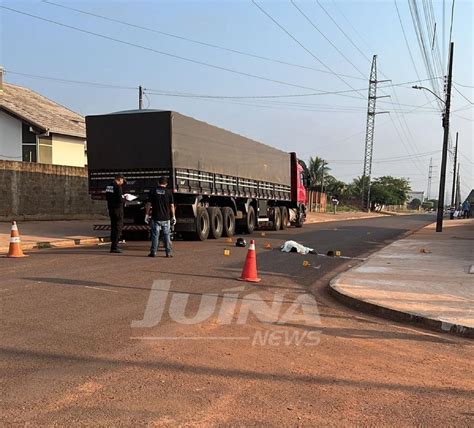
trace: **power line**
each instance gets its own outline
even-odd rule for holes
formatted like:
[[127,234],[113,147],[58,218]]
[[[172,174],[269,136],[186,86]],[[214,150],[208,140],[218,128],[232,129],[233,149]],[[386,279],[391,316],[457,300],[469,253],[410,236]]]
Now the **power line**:
[[[414,138],[407,123],[407,122],[402,110],[401,104],[396,91],[393,88],[392,92],[395,100],[391,99],[389,102],[392,106],[400,125],[402,131],[405,137],[402,137],[393,119],[390,114],[390,119],[408,154],[410,154],[409,148],[412,144],[415,148],[415,152],[419,151]],[[337,26],[347,39],[348,38],[347,34],[342,29],[318,1],[316,0],[320,6],[330,18],[333,23]],[[346,20],[356,33],[358,32],[348,19],[344,16]],[[367,56],[356,46],[357,49],[364,58],[368,60]],[[415,71],[419,80],[421,80],[417,70],[415,65]],[[419,169],[418,165],[411,159],[414,165]],[[430,99],[425,94],[427,101],[431,103]],[[406,138],[408,144],[405,144],[404,138]],[[405,34],[404,34],[407,45],[409,47]],[[405,125],[403,125],[400,115],[403,120]],[[404,31],[403,25],[401,22],[403,33]],[[410,143],[409,137],[411,137],[412,142]],[[383,91],[383,86],[379,88]],[[413,65],[415,61],[412,59]],[[380,101],[378,102],[382,103],[385,101]],[[389,78],[382,73],[386,78]],[[396,108],[397,105],[399,109]]]
[[461,92],[457,89],[455,85],[453,85],[453,86],[455,90],[459,94],[467,101],[468,101],[469,104],[473,105],[474,103],[474,102],[469,99]]
[[457,116],[455,117],[460,118],[467,121],[473,122],[474,120],[470,118],[467,118],[458,114],[455,114],[454,112],[453,116]]
[[[371,52],[372,50],[372,49],[355,27],[354,27],[350,21],[345,15],[341,9],[340,9],[335,0],[333,0],[333,6],[337,9],[341,16],[345,19],[348,24],[359,38],[366,46]],[[371,58],[367,58],[368,62],[371,62]]]
[[[296,98],[316,96],[327,95],[340,95],[338,94],[353,92],[352,90],[319,92],[315,93],[292,94],[258,95],[244,95],[240,96],[228,95],[216,95],[198,94],[182,92],[162,90],[162,89],[147,88],[147,93],[154,95],[159,95],[180,96],[190,98],[204,98],[227,99],[273,99]],[[123,86],[80,80],[67,79],[41,75],[30,74],[7,69],[4,70],[6,75],[10,74],[62,83],[69,84],[76,84],[94,87],[95,88],[112,89],[131,90],[136,91],[137,87],[131,86]],[[353,106],[321,105],[314,104],[294,103],[295,104],[308,106],[329,107],[348,109],[356,109],[365,110],[365,107]],[[414,107],[419,110],[426,106],[415,106],[408,104],[403,104],[403,106]],[[402,86],[411,83],[416,83],[414,82],[405,82],[394,84]],[[422,110],[420,111],[430,113],[435,111],[434,110]],[[383,87],[389,87],[393,85],[386,85]],[[366,88],[362,88],[359,90],[366,90]],[[415,112],[413,110],[406,113]]]
[[[354,42],[341,27],[321,3],[319,0],[316,0],[316,1],[318,5],[325,13],[341,32],[345,37],[368,62],[372,61],[371,60]],[[354,30],[356,29],[353,26]]]
[[[365,133],[365,129],[362,130],[357,132],[338,140],[334,141],[331,142],[318,147],[319,150],[330,146],[334,146],[347,141],[364,133]],[[391,120],[382,121],[378,126],[379,127],[383,126],[387,124],[393,120],[391,117]],[[429,104],[429,102],[422,105],[423,106],[416,107],[407,113],[411,113],[422,107],[423,107]],[[305,155],[312,152],[313,151],[311,151],[300,153],[300,155]],[[398,132],[399,137],[402,141],[404,145],[404,143],[399,133]],[[409,153],[408,150],[407,153]]]
[[[420,48],[421,55],[424,61],[426,70],[429,77],[434,77],[433,65],[432,65],[426,46],[425,37],[423,29],[421,22],[417,4],[415,0],[409,0],[410,11],[412,18],[413,24],[417,37],[417,41]],[[434,92],[441,98],[438,87],[434,83],[431,85]],[[443,109],[442,103],[438,98],[437,100],[440,110]]]
[[[398,10],[397,0],[394,0],[394,4],[396,9],[399,21],[402,31],[406,46],[413,66],[417,77],[420,79],[420,76],[410,47],[403,23],[399,9]],[[429,98],[427,94],[423,91],[424,94],[427,100],[431,103],[434,102],[429,99]]]
[[[310,50],[305,46],[294,36],[283,26],[274,18],[263,8],[254,0],[251,0],[254,5],[265,15],[276,25],[284,32],[294,41],[309,54],[317,61],[321,64],[328,70],[332,72],[335,76],[345,84],[352,89],[355,89],[341,77],[336,74],[331,68],[320,59]],[[362,99],[363,95],[359,93]]]
[[97,88],[112,89],[132,90],[136,91],[137,87],[127,86],[122,86],[95,82],[78,80],[74,80],[52,77],[47,76],[30,74],[26,73],[18,72],[7,69],[4,70],[5,75],[11,74],[16,75],[32,78],[47,80],[63,83],[69,83],[89,86]]
[[[43,0],[41,2],[54,6],[86,15],[134,28],[154,33],[159,35],[176,39],[203,46],[240,55],[288,66],[300,68],[328,74],[334,74],[334,73],[324,70],[285,61],[239,50],[194,39],[187,37],[174,34],[135,24],[125,21],[94,13],[84,10],[60,4],[47,0]],[[338,75],[343,77],[361,80],[366,80],[361,77],[337,73]]]
[[443,67],[438,47],[436,35],[436,22],[433,9],[432,0],[423,0],[422,2],[426,25],[429,38],[431,42],[431,53],[433,58],[433,62],[435,66],[438,66],[437,74],[443,74]]
[[300,7],[292,0],[290,0],[291,3],[299,12],[310,24],[336,51],[362,76],[364,76],[364,74],[346,55],[327,37],[316,25]]
[[[375,163],[387,163],[396,162],[408,159],[411,157],[423,157],[430,156],[437,153],[441,153],[441,150],[432,151],[421,153],[417,153],[413,155],[394,156],[394,157],[381,158],[373,161]],[[360,160],[347,159],[347,160],[342,159],[338,160],[332,160],[328,159],[327,161],[333,163],[348,163],[346,164],[355,163],[360,164]]]
[[468,85],[462,84],[454,81],[452,82],[456,84],[456,85],[468,88],[474,88],[474,86],[470,85]]
[[320,90],[314,88],[274,79],[269,78],[262,76],[236,70],[201,61],[158,50],[153,48],[130,42],[80,28],[39,16],[25,12],[2,5],[0,5],[0,8],[36,19],[80,32],[86,34],[140,49],[176,59],[218,70],[227,72],[269,82],[297,88],[318,91]]
[[468,162],[472,165],[474,165],[474,162],[462,152],[459,149],[458,154],[459,154]]

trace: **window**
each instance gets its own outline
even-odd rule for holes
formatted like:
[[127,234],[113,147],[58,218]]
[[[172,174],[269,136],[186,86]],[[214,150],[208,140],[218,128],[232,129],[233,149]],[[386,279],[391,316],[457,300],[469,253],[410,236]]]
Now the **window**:
[[37,152],[36,143],[35,145],[29,144],[23,144],[22,149],[22,158],[24,162],[37,162]]
[[23,123],[22,128],[22,158],[24,162],[38,162],[37,156],[37,152],[36,135],[30,131],[29,125]]

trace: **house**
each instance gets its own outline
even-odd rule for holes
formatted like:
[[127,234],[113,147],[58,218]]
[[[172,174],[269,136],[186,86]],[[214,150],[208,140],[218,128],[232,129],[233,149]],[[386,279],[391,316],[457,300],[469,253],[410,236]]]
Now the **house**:
[[0,67],[0,159],[14,161],[34,162],[48,164],[84,167],[86,163],[86,141],[85,122],[83,117],[59,104],[27,88],[3,82],[3,69]]

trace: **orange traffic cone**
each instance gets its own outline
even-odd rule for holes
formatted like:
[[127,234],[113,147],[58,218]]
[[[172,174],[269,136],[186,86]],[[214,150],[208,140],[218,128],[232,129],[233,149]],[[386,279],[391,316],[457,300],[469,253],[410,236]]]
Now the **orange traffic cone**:
[[17,225],[15,221],[12,221],[11,234],[10,242],[9,251],[6,257],[11,258],[16,258],[27,257],[23,252],[21,248],[21,242],[19,233]]
[[262,280],[258,278],[257,269],[256,259],[255,244],[254,240],[251,239],[248,252],[242,273],[240,278],[237,278],[238,280],[252,282],[259,282]]

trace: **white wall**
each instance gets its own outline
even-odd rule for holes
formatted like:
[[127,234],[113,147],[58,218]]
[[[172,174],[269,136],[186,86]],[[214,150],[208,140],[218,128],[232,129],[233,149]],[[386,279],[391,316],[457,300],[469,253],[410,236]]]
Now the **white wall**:
[[0,159],[5,160],[18,161],[22,161],[22,122],[5,113],[0,110]]
[[79,138],[69,137],[61,135],[53,134],[52,161],[53,165],[61,165],[81,167],[85,167],[85,140]]

